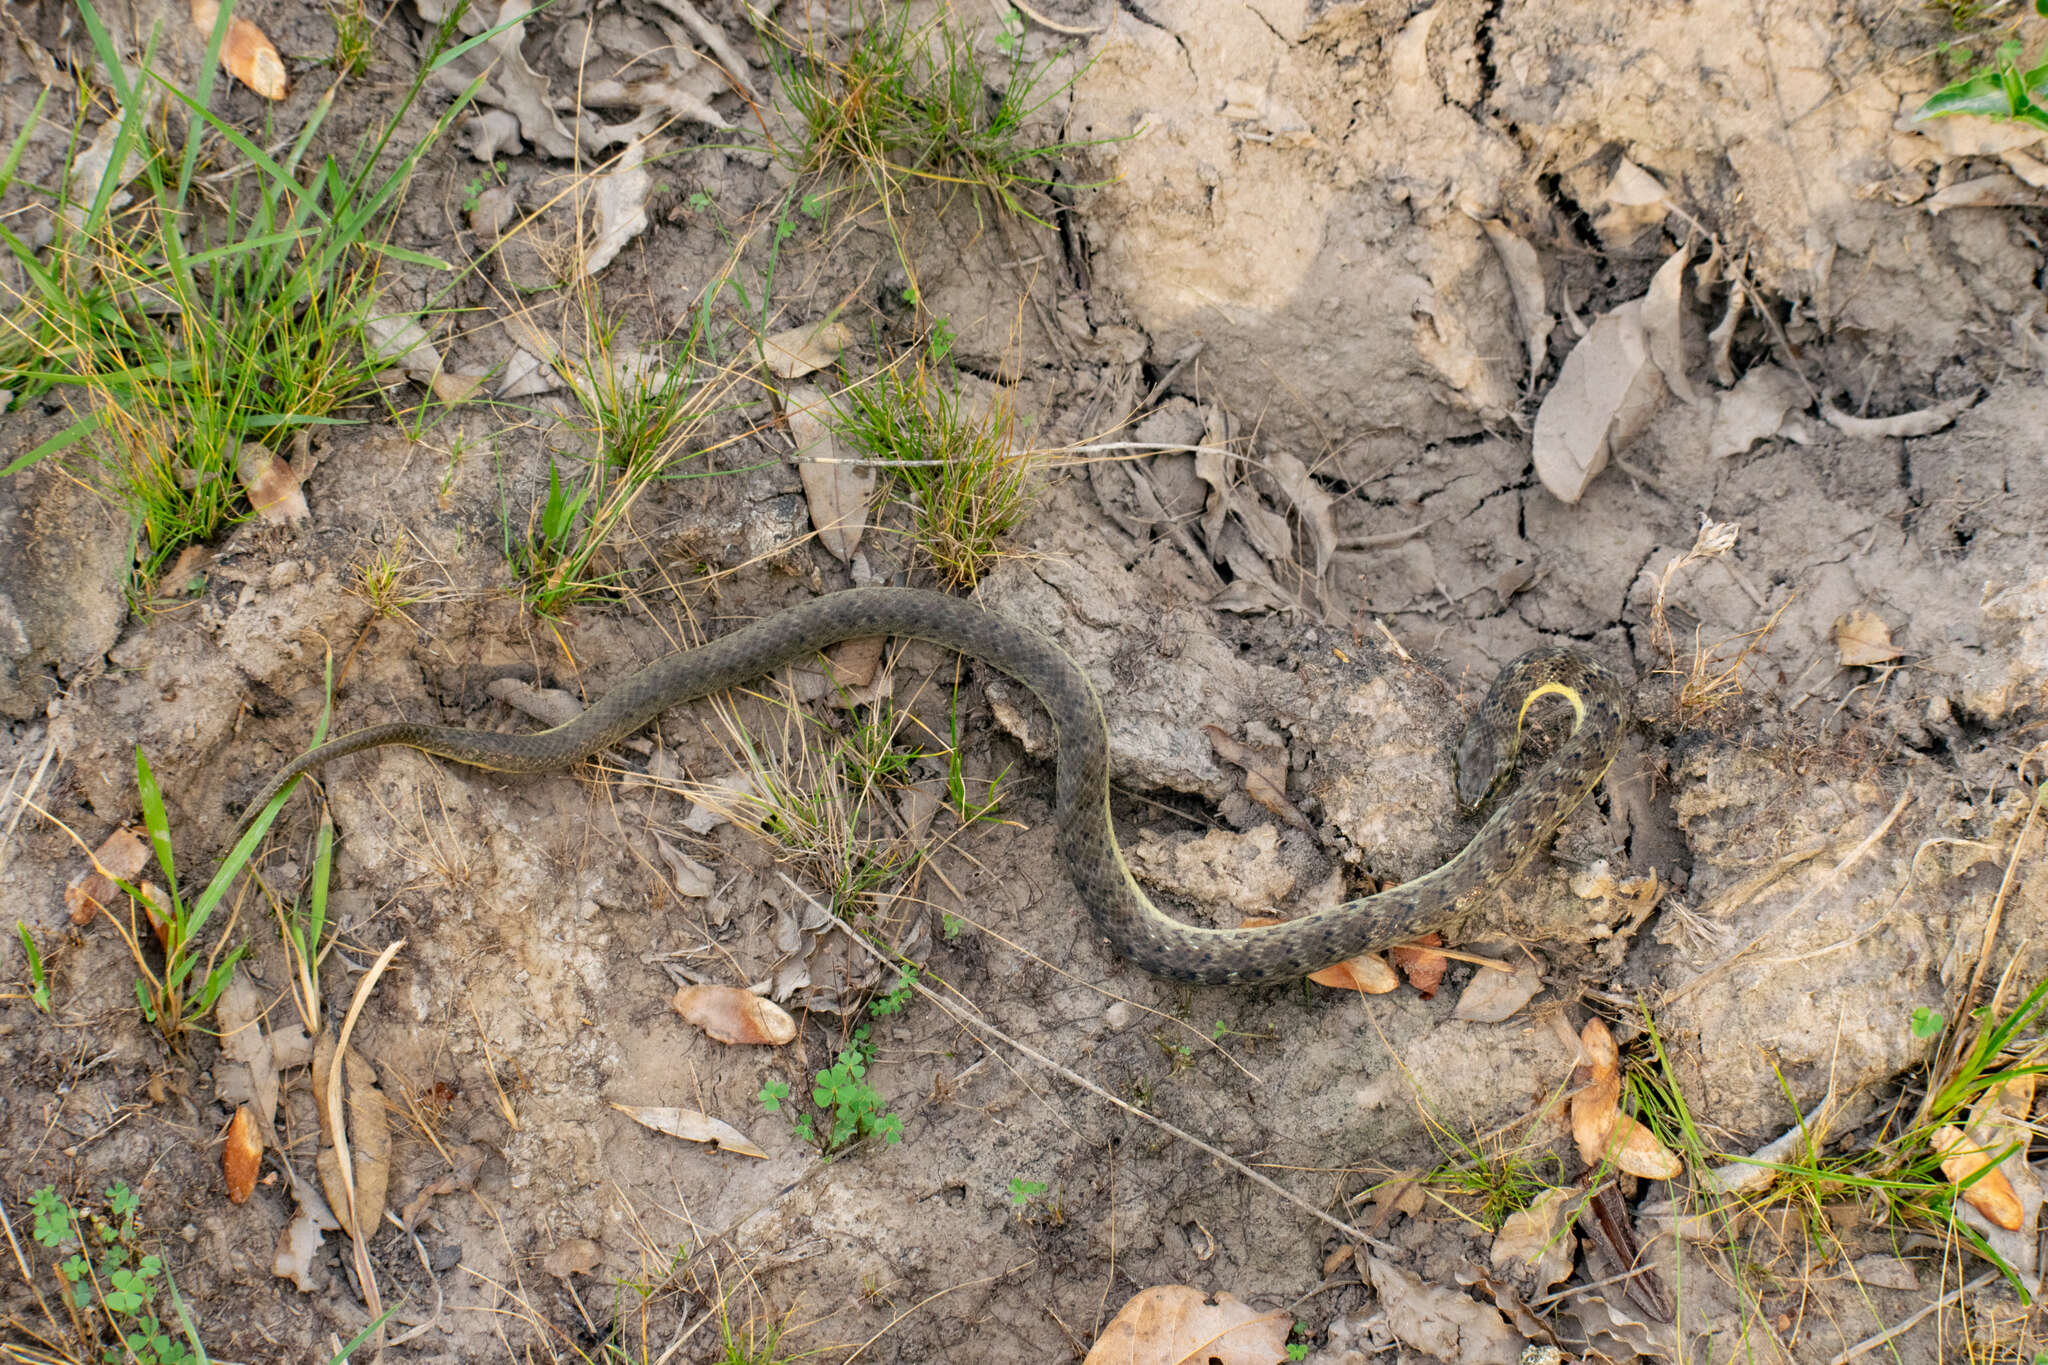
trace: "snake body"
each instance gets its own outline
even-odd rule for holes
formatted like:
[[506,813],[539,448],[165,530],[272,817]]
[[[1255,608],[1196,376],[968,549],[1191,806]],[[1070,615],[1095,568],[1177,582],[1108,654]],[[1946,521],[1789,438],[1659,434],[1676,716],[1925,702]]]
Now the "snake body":
[[412,722],[387,723],[359,730],[308,751],[288,764],[249,807],[242,830],[288,782],[341,756],[384,745],[403,745],[480,769],[536,773],[565,768],[629,736],[673,705],[745,682],[847,639],[890,636],[925,640],[994,666],[1034,692],[1057,727],[1056,842],[1081,899],[1117,951],[1151,973],[1195,984],[1248,984],[1297,978],[1349,957],[1403,942],[1448,922],[1472,895],[1501,885],[1526,863],[1601,779],[1615,756],[1624,726],[1623,686],[1612,672],[1569,649],[1541,648],[1512,661],[1496,680],[1458,747],[1458,795],[1467,806],[1481,802],[1511,772],[1528,706],[1543,695],[1562,695],[1576,710],[1574,729],[1545,766],[1503,798],[1464,850],[1420,879],[1271,927],[1215,929],[1190,926],[1160,911],[1135,883],[1116,840],[1109,805],[1108,733],[1102,705],[1086,674],[1050,639],[961,599],[913,589],[868,587],[825,595],[640,669],[569,723],[537,733],[503,734]]

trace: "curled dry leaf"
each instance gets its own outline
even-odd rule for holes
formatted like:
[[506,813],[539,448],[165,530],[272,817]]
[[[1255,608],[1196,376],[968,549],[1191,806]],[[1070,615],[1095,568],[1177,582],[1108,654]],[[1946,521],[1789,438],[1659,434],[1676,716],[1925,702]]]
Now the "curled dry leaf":
[[[1307,979],[1313,983],[1334,989],[1351,990],[1370,995],[1388,994],[1400,987],[1400,977],[1386,960],[1374,954],[1365,954],[1343,961],[1310,974]],[[1283,923],[1281,919],[1270,916],[1244,916],[1239,927],[1248,929],[1266,927]]]
[[1837,619],[1834,625],[1834,638],[1838,653],[1838,663],[1843,667],[1877,665],[1900,657],[1903,651],[1893,644],[1888,625],[1874,613],[1860,608]]
[[[215,1015],[219,1028],[222,1054],[229,1064],[238,1064],[246,1073],[246,1094],[253,1107],[252,1118],[262,1132],[271,1131],[276,1115],[279,1092],[279,1065],[263,1022],[263,1006],[259,993],[246,973],[236,973],[217,1001]],[[226,1087],[225,1066],[216,1068],[216,1089]]]
[[658,853],[669,868],[672,885],[678,894],[687,898],[700,899],[709,897],[716,888],[716,878],[712,870],[683,853],[657,833],[655,837]]
[[1686,302],[1683,281],[1691,251],[1682,247],[1664,261],[1655,273],[1642,301],[1642,323],[1650,355],[1671,392],[1688,405],[1698,405],[1699,399],[1687,376],[1687,350],[1685,338]]
[[1548,339],[1555,325],[1555,319],[1547,309],[1544,279],[1538,254],[1528,242],[1497,220],[1487,219],[1480,222],[1496,252],[1509,280],[1529,359],[1528,380],[1533,384],[1540,374],[1547,358]]
[[2011,1232],[2021,1228],[2023,1217],[2021,1202],[2010,1181],[2001,1169],[1987,1169],[2005,1144],[1996,1144],[1971,1135],[1952,1125],[1945,1125],[1934,1134],[1933,1147],[1941,1157],[1942,1172],[1950,1182],[1959,1186],[1976,1176],[1975,1181],[1962,1191],[1963,1198],[1975,1209],[1996,1225]]
[[1565,360],[1535,419],[1532,453],[1536,471],[1552,494],[1567,503],[1575,503],[1617,450],[1626,446],[1646,425],[1663,398],[1666,386],[1652,360],[1642,321],[1642,299],[1627,302],[1599,318]]
[[1404,1344],[1432,1358],[1461,1365],[1489,1365],[1516,1361],[1523,1343],[1507,1323],[1500,1310],[1456,1290],[1428,1285],[1419,1277],[1377,1257],[1367,1257],[1366,1276],[1379,1296],[1389,1330]]
[[[219,53],[220,62],[230,74],[261,96],[274,101],[284,99],[287,92],[287,77],[280,55],[266,35],[255,24],[238,16],[231,16]],[[190,11],[193,25],[209,39],[218,22],[220,6],[217,0],[191,0]]]
[[765,1160],[769,1156],[742,1133],[728,1124],[693,1110],[658,1106],[629,1106],[616,1104],[611,1106],[649,1129],[689,1141],[709,1143],[721,1150]]
[[1389,949],[1388,955],[1394,966],[1398,967],[1424,1000],[1433,998],[1448,966],[1448,959],[1432,950],[1442,945],[1441,933],[1432,932],[1413,941]]
[[1608,208],[1595,223],[1595,229],[1604,238],[1630,239],[1649,225],[1662,222],[1673,209],[1668,190],[1656,177],[1624,156],[1604,192]]
[[717,985],[693,985],[680,988],[672,999],[672,1007],[686,1021],[692,1023],[716,1041],[728,1044],[786,1045],[796,1037],[796,1021],[777,1004],[737,987]]
[[1971,395],[1932,407],[1881,418],[1861,418],[1844,413],[1824,398],[1820,405],[1821,414],[1830,426],[1850,436],[1870,438],[1900,438],[1924,436],[1943,430],[1954,422],[1957,416],[1975,406],[1981,394]]
[[237,460],[237,473],[252,507],[263,520],[276,524],[291,523],[306,520],[310,514],[298,477],[289,462],[273,454],[267,447],[255,442],[242,442]]
[[1279,1365],[1287,1359],[1286,1341],[1292,1327],[1292,1314],[1279,1311],[1259,1312],[1224,1291],[1209,1295],[1190,1285],[1166,1285],[1143,1290],[1126,1302],[1087,1354],[1084,1365]]
[[239,1106],[227,1129],[222,1158],[223,1172],[229,1199],[236,1204],[244,1203],[253,1192],[259,1173],[264,1148],[258,1129],[247,1105]]

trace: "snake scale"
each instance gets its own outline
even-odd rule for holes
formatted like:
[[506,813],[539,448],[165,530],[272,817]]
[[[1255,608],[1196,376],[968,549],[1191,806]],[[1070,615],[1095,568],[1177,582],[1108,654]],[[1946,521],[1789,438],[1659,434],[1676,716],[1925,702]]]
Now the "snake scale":
[[507,773],[563,769],[628,736],[674,705],[742,683],[843,640],[880,636],[922,639],[992,665],[1033,691],[1057,727],[1056,842],[1082,900],[1117,952],[1156,975],[1196,984],[1248,984],[1296,978],[1355,955],[1406,941],[1448,922],[1470,896],[1499,886],[1516,873],[1598,783],[1614,759],[1624,727],[1624,691],[1616,674],[1571,650],[1547,647],[1519,657],[1501,672],[1458,746],[1458,796],[1469,807],[1483,801],[1512,771],[1526,711],[1539,696],[1560,695],[1576,710],[1574,729],[1543,768],[1504,797],[1465,848],[1433,872],[1376,894],[1270,927],[1220,930],[1187,925],[1160,911],[1134,881],[1115,838],[1109,803],[1107,724],[1099,698],[1084,672],[1052,640],[961,599],[907,588],[867,587],[824,595],[639,670],[567,724],[535,733],[505,734],[410,722],[369,726],[315,748],[287,764],[249,808],[236,837],[289,781],[344,755],[383,745],[403,745],[474,767]]

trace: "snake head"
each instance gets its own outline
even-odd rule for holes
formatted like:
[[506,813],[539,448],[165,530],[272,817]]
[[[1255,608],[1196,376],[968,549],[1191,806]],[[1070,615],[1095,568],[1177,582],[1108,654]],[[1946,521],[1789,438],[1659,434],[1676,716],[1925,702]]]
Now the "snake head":
[[1455,794],[1461,806],[1468,811],[1476,810],[1500,789],[1512,772],[1518,746],[1514,735],[1504,744],[1497,730],[1481,725],[1473,725],[1463,734],[1457,748]]

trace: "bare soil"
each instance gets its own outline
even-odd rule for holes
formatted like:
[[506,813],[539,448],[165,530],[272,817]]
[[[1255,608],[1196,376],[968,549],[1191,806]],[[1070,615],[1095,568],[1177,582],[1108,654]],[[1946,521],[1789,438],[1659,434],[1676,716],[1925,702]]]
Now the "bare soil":
[[[324,988],[331,1027],[377,954],[405,940],[354,1026],[391,1110],[390,1224],[368,1243],[398,1360],[725,1360],[720,1335],[786,1324],[781,1350],[827,1361],[1076,1360],[1138,1289],[1182,1282],[1292,1315],[1313,1361],[1508,1359],[1549,1332],[1570,1357],[1827,1361],[1950,1294],[1984,1264],[1840,1202],[1682,1242],[1637,1218],[1676,1313],[1665,1322],[1609,1284],[1506,1319],[1513,1338],[1428,1330],[1391,1268],[1478,1307],[1549,1292],[1488,1259],[1494,1236],[1470,1199],[1380,1199],[1402,1178],[1512,1150],[1559,1184],[1578,1171],[1558,1105],[1593,1014],[1647,1064],[1652,1019],[1674,1083],[1715,1151],[1749,1153],[1829,1100],[1832,1139],[1851,1146],[1924,1077],[1912,1013],[2014,998],[2042,976],[2048,860],[2019,846],[2048,715],[2048,363],[2040,202],[1948,207],[1942,189],[2041,166],[2039,141],[1914,127],[1906,117],[1942,80],[1947,11],[1886,3],[1480,4],[1041,0],[1020,41],[1060,89],[1033,126],[1074,142],[1046,226],[999,214],[961,189],[912,188],[888,218],[847,192],[800,212],[775,72],[737,6],[704,3],[760,100],[721,79],[701,88],[727,129],[679,118],[655,133],[648,219],[595,281],[634,345],[659,344],[712,292],[728,333],[845,322],[857,375],[944,318],[969,393],[1009,393],[1025,439],[1061,455],[980,601],[1055,635],[1098,682],[1111,725],[1121,834],[1141,875],[1200,923],[1297,912],[1429,871],[1471,837],[1448,786],[1456,731],[1500,665],[1535,644],[1572,642],[1630,678],[1636,713],[1622,760],[1513,889],[1449,935],[1456,948],[1540,970],[1541,992],[1500,1023],[1456,1017],[1480,965],[1455,960],[1437,992],[1179,988],[1123,963],[1093,931],[1053,852],[1049,735],[1021,688],[923,647],[891,651],[859,707],[816,675],[790,683],[823,725],[842,732],[887,697],[1004,790],[999,820],[963,829],[941,812],[928,864],[858,905],[946,998],[871,1020],[870,1082],[903,1130],[826,1157],[757,1096],[781,1080],[799,1105],[891,979],[812,912],[802,864],[739,823],[692,828],[697,796],[739,766],[735,724],[697,704],[575,774],[504,777],[386,747],[334,764],[280,819],[263,877],[287,896],[306,879],[322,800],[338,832]],[[0,483],[0,898],[43,948],[54,1007],[36,1011],[15,939],[0,971],[0,1194],[42,1293],[56,1284],[27,1242],[26,1197],[45,1184],[89,1205],[126,1180],[215,1360],[321,1360],[370,1320],[346,1238],[329,1236],[303,1288],[271,1268],[320,1135],[304,1068],[289,1070],[266,1180],[239,1206],[222,1189],[225,1056],[204,1032],[171,1049],[137,1013],[129,951],[104,918],[74,926],[63,893],[103,837],[137,820],[136,747],[160,775],[183,868],[211,868],[250,795],[310,738],[336,661],[335,732],[401,716],[509,730],[535,724],[485,690],[513,675],[589,700],[647,661],[819,592],[860,582],[933,582],[897,508],[844,560],[819,543],[779,406],[741,352],[698,477],[657,485],[603,561],[626,589],[547,622],[522,608],[503,548],[581,441],[570,391],[332,428],[314,440],[307,523],[240,526],[168,582],[124,598],[126,518],[50,468]],[[568,0],[527,20],[523,52],[568,124],[494,149],[481,125],[429,150],[396,240],[473,270],[435,333],[451,370],[498,376],[521,341],[510,314],[559,337],[580,326],[559,276],[592,239],[587,175],[546,143],[640,116],[639,106],[579,109],[573,92],[624,67],[602,35],[704,43],[654,0]],[[1574,504],[1531,468],[1534,418],[1587,325],[1644,292],[1677,248],[1693,250],[1681,304],[1695,403],[1669,391]],[[2045,1331],[2006,1284],[1947,1302],[1881,1350],[1895,1361],[2029,1360]],[[275,108],[237,85],[217,102],[244,127],[287,139],[332,82],[328,10],[250,0],[294,78]],[[1717,453],[1713,331],[1738,287],[1749,297],[1724,352],[1735,373],[1784,365],[1812,392],[1752,449]],[[0,105],[10,140],[53,70],[90,72],[89,44],[55,0],[0,28]],[[679,980],[768,985],[803,1025],[786,1049],[715,1044],[668,1009]],[[386,118],[439,8],[406,2],[381,18],[368,74],[336,85],[335,139]],[[276,924],[252,890],[229,928],[275,1030],[292,1018]],[[642,1129],[617,1105],[694,1108],[744,1130],[763,1160]],[[1551,332],[1536,356],[1490,223],[1534,248]],[[1290,819],[1261,802],[1204,730],[1279,752]],[[1839,430],[1813,400],[1871,419],[1976,397],[1947,426],[1910,437]],[[416,601],[378,616],[356,576],[382,552],[413,566]],[[53,180],[75,95],[58,85],[23,176]],[[534,222],[498,252],[465,203],[497,186]],[[0,414],[0,464],[61,423],[56,399]],[[1883,622],[1896,657],[1843,666],[1837,624],[1861,611]],[[1373,1241],[1350,1238],[1145,1117],[1211,1143]],[[39,1317],[28,1279],[8,1272],[0,1312],[20,1349]],[[994,86],[1007,79],[990,8],[959,6]],[[385,282],[396,307],[426,306],[443,281],[403,264]],[[159,58],[177,76],[201,55],[174,5]],[[1732,550],[1676,568],[1707,522],[1735,528]],[[1665,187],[1651,211],[1616,191],[1625,160]],[[710,894],[682,890],[663,845],[712,870]],[[756,734],[784,723],[767,690],[733,711]],[[1082,1074],[1129,1109],[1069,1083],[1010,1041]],[[1227,506],[1200,451],[1227,451]],[[1588,1251],[1571,1285],[1615,1275]],[[1631,1206],[1674,1191],[1626,1178]]]

